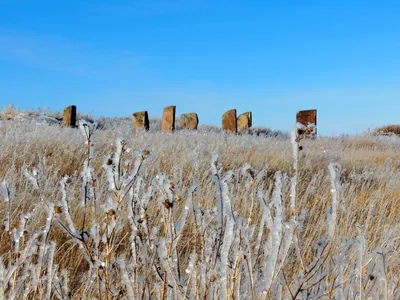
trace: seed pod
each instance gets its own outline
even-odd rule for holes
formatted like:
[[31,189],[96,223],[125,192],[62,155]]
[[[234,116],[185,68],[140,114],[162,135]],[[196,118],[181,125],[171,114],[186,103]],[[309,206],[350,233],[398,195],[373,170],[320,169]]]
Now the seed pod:
[[109,210],[105,213],[109,216],[114,216],[116,214],[115,210],[111,209]]
[[147,157],[150,153],[150,151],[146,149],[142,151],[142,155],[145,157]]
[[54,212],[58,214],[62,213],[62,206],[54,206]]
[[311,127],[307,127],[304,133],[304,134],[308,135],[312,133],[313,132],[313,128]]
[[169,202],[168,200],[164,200],[162,203],[167,209],[171,209],[173,207],[173,203]]
[[371,273],[371,275],[369,275],[369,280],[372,281],[375,279],[375,275],[374,277]]

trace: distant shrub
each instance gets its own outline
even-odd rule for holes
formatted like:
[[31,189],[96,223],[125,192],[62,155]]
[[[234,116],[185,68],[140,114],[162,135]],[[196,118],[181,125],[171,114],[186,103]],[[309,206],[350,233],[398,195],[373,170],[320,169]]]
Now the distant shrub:
[[149,120],[150,126],[150,130],[154,132],[155,131],[161,131],[161,119],[159,118],[150,118]]
[[2,109],[2,111],[0,113],[0,119],[3,120],[12,120],[16,114],[17,112],[17,110],[15,106],[14,105],[10,105]]
[[204,132],[217,133],[221,132],[221,128],[217,126],[213,125],[200,125],[198,128],[199,131]]
[[395,135],[400,136],[400,125],[388,125],[374,130],[374,135]]
[[273,130],[269,128],[263,127],[259,126],[261,127],[256,127],[250,128],[249,133],[256,136],[276,137],[287,138],[289,138],[289,133],[278,130]]

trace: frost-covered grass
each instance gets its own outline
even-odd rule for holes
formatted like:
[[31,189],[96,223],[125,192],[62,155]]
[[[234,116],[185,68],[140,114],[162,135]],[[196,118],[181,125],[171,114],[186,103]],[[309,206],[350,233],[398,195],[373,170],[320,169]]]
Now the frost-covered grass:
[[173,134],[163,134],[157,131],[132,133],[127,122],[109,129],[92,132],[92,125],[81,126],[80,130],[27,122],[3,121],[0,125],[0,217],[3,225],[0,230],[0,298],[110,299],[114,298],[143,299],[400,299],[400,137],[352,136],[301,141],[296,134],[293,138],[224,135],[214,130],[194,132],[180,131]]

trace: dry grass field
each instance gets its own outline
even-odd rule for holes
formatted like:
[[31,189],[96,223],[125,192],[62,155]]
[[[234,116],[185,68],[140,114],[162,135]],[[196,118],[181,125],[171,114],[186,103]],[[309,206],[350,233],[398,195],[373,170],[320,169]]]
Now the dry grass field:
[[302,148],[298,151],[297,137],[278,136],[231,135],[204,129],[195,132],[181,131],[166,135],[156,131],[132,133],[128,122],[121,122],[109,129],[94,130],[90,123],[81,122],[79,129],[8,120],[4,118],[0,125],[0,299],[400,299],[400,137],[363,135],[298,140]]

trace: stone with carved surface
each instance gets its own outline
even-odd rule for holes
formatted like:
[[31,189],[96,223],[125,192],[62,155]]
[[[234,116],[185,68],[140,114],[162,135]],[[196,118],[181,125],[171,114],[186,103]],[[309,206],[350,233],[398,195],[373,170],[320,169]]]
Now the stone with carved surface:
[[185,114],[182,114],[180,118],[180,127],[183,129],[188,129],[197,130],[198,125],[199,121],[197,113],[189,113]]
[[146,111],[140,111],[142,112],[137,112],[133,114],[132,119],[132,130],[136,131],[136,130],[140,129],[149,130],[149,123],[148,112]]
[[162,132],[173,132],[175,129],[175,120],[176,106],[169,106],[164,108],[162,119]]
[[317,123],[317,111],[316,109],[313,109],[309,110],[304,110],[297,112],[296,119],[297,123],[299,123],[310,129],[311,128],[313,128],[312,132],[311,132],[307,135],[316,135],[317,131],[316,129]]
[[76,125],[76,106],[72,105],[65,108],[63,114],[63,125],[66,126],[71,127],[75,127]]
[[252,127],[252,112],[246,112],[239,115],[239,117],[237,119],[237,126],[238,132],[248,132],[250,127]]
[[224,113],[222,120],[222,129],[223,131],[237,133],[237,122],[236,109],[232,109]]

